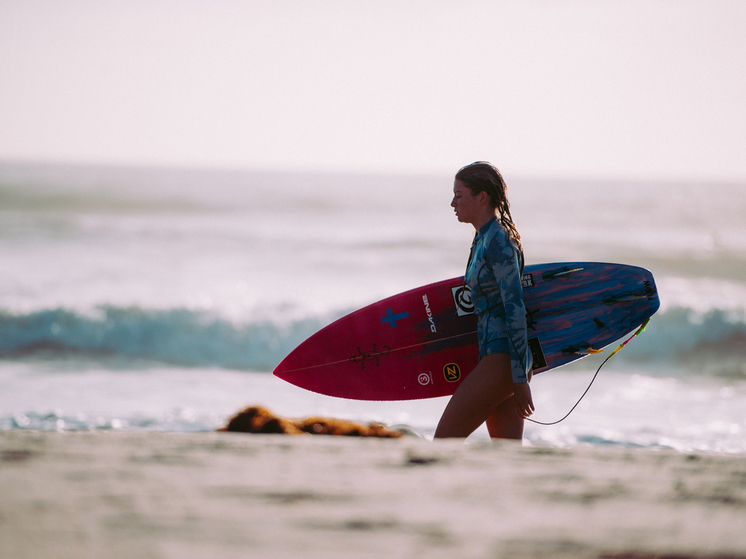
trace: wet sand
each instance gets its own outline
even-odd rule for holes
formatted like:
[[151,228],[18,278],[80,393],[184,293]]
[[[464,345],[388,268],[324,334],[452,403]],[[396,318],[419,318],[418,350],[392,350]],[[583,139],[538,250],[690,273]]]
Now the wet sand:
[[0,555],[4,558],[130,558],[387,558],[665,558],[746,558],[746,461],[745,457],[695,455],[649,450],[598,447],[567,450],[492,443],[431,442],[411,437],[392,439],[320,436],[252,435],[233,433],[193,433],[97,432],[73,433],[8,431],[0,433]]

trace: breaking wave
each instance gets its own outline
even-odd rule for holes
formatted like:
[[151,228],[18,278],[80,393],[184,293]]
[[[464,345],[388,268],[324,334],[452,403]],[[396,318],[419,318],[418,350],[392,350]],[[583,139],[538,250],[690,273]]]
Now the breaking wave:
[[62,309],[44,310],[28,314],[0,313],[0,357],[13,358],[35,355],[63,355],[67,354],[106,358],[122,358],[150,360],[183,366],[218,367],[257,371],[271,371],[290,350],[326,323],[321,317],[298,320],[286,325],[266,321],[244,324],[237,324],[205,312],[184,309],[162,310],[145,310],[138,308],[100,307],[93,317]]
[[733,377],[746,378],[746,313],[742,311],[730,311],[715,309],[702,313],[689,308],[676,307],[653,316],[645,331],[631,342],[619,355],[621,360],[638,364],[663,365],[688,373]]
[[[15,358],[38,355],[47,356],[71,355],[153,361],[189,367],[215,367],[255,371],[270,371],[303,340],[333,320],[337,316],[319,316],[283,323],[266,320],[247,323],[236,323],[206,312],[184,309],[152,310],[108,306],[98,308],[94,316],[63,309],[49,309],[26,314],[0,313],[0,358]],[[625,347],[613,361],[637,367],[662,366],[684,372],[709,375],[746,377],[746,317],[743,311],[712,310],[703,314],[688,308],[677,307],[654,315],[646,330]]]

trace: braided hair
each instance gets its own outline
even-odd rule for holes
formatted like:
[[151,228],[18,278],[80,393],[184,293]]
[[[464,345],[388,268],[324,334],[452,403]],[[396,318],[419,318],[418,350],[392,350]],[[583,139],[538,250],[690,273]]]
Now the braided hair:
[[521,261],[523,261],[523,251],[520,236],[510,213],[510,207],[507,195],[507,186],[498,169],[488,162],[477,161],[460,169],[454,178],[460,181],[475,195],[485,192],[489,195],[492,207],[495,208],[499,220],[521,255]]

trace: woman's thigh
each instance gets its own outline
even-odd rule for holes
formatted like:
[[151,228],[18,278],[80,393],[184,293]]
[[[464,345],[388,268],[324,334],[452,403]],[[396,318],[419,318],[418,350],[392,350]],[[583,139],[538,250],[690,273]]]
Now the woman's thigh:
[[496,439],[512,439],[519,440],[523,438],[524,423],[524,419],[518,412],[513,395],[498,405],[486,421],[486,425],[491,438]]
[[495,410],[501,403],[512,396],[514,390],[510,365],[509,355],[500,353],[485,356],[468,376],[464,380],[453,395],[444,412],[435,433],[436,438],[454,437],[465,438],[481,425]]

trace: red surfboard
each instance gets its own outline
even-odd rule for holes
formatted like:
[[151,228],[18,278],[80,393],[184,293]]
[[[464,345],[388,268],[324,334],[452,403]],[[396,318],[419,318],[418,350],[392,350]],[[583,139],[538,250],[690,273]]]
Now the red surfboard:
[[[419,399],[450,395],[478,362],[476,320],[469,290],[460,277],[420,287],[382,300],[344,316],[311,336],[288,355],[273,372],[279,378],[308,390],[336,397],[365,400],[396,400]],[[526,265],[523,276],[529,343],[534,359],[534,374],[542,373],[585,356],[592,350],[600,350],[637,328],[655,313],[660,306],[653,275],[643,268],[618,264],[583,262]]]

